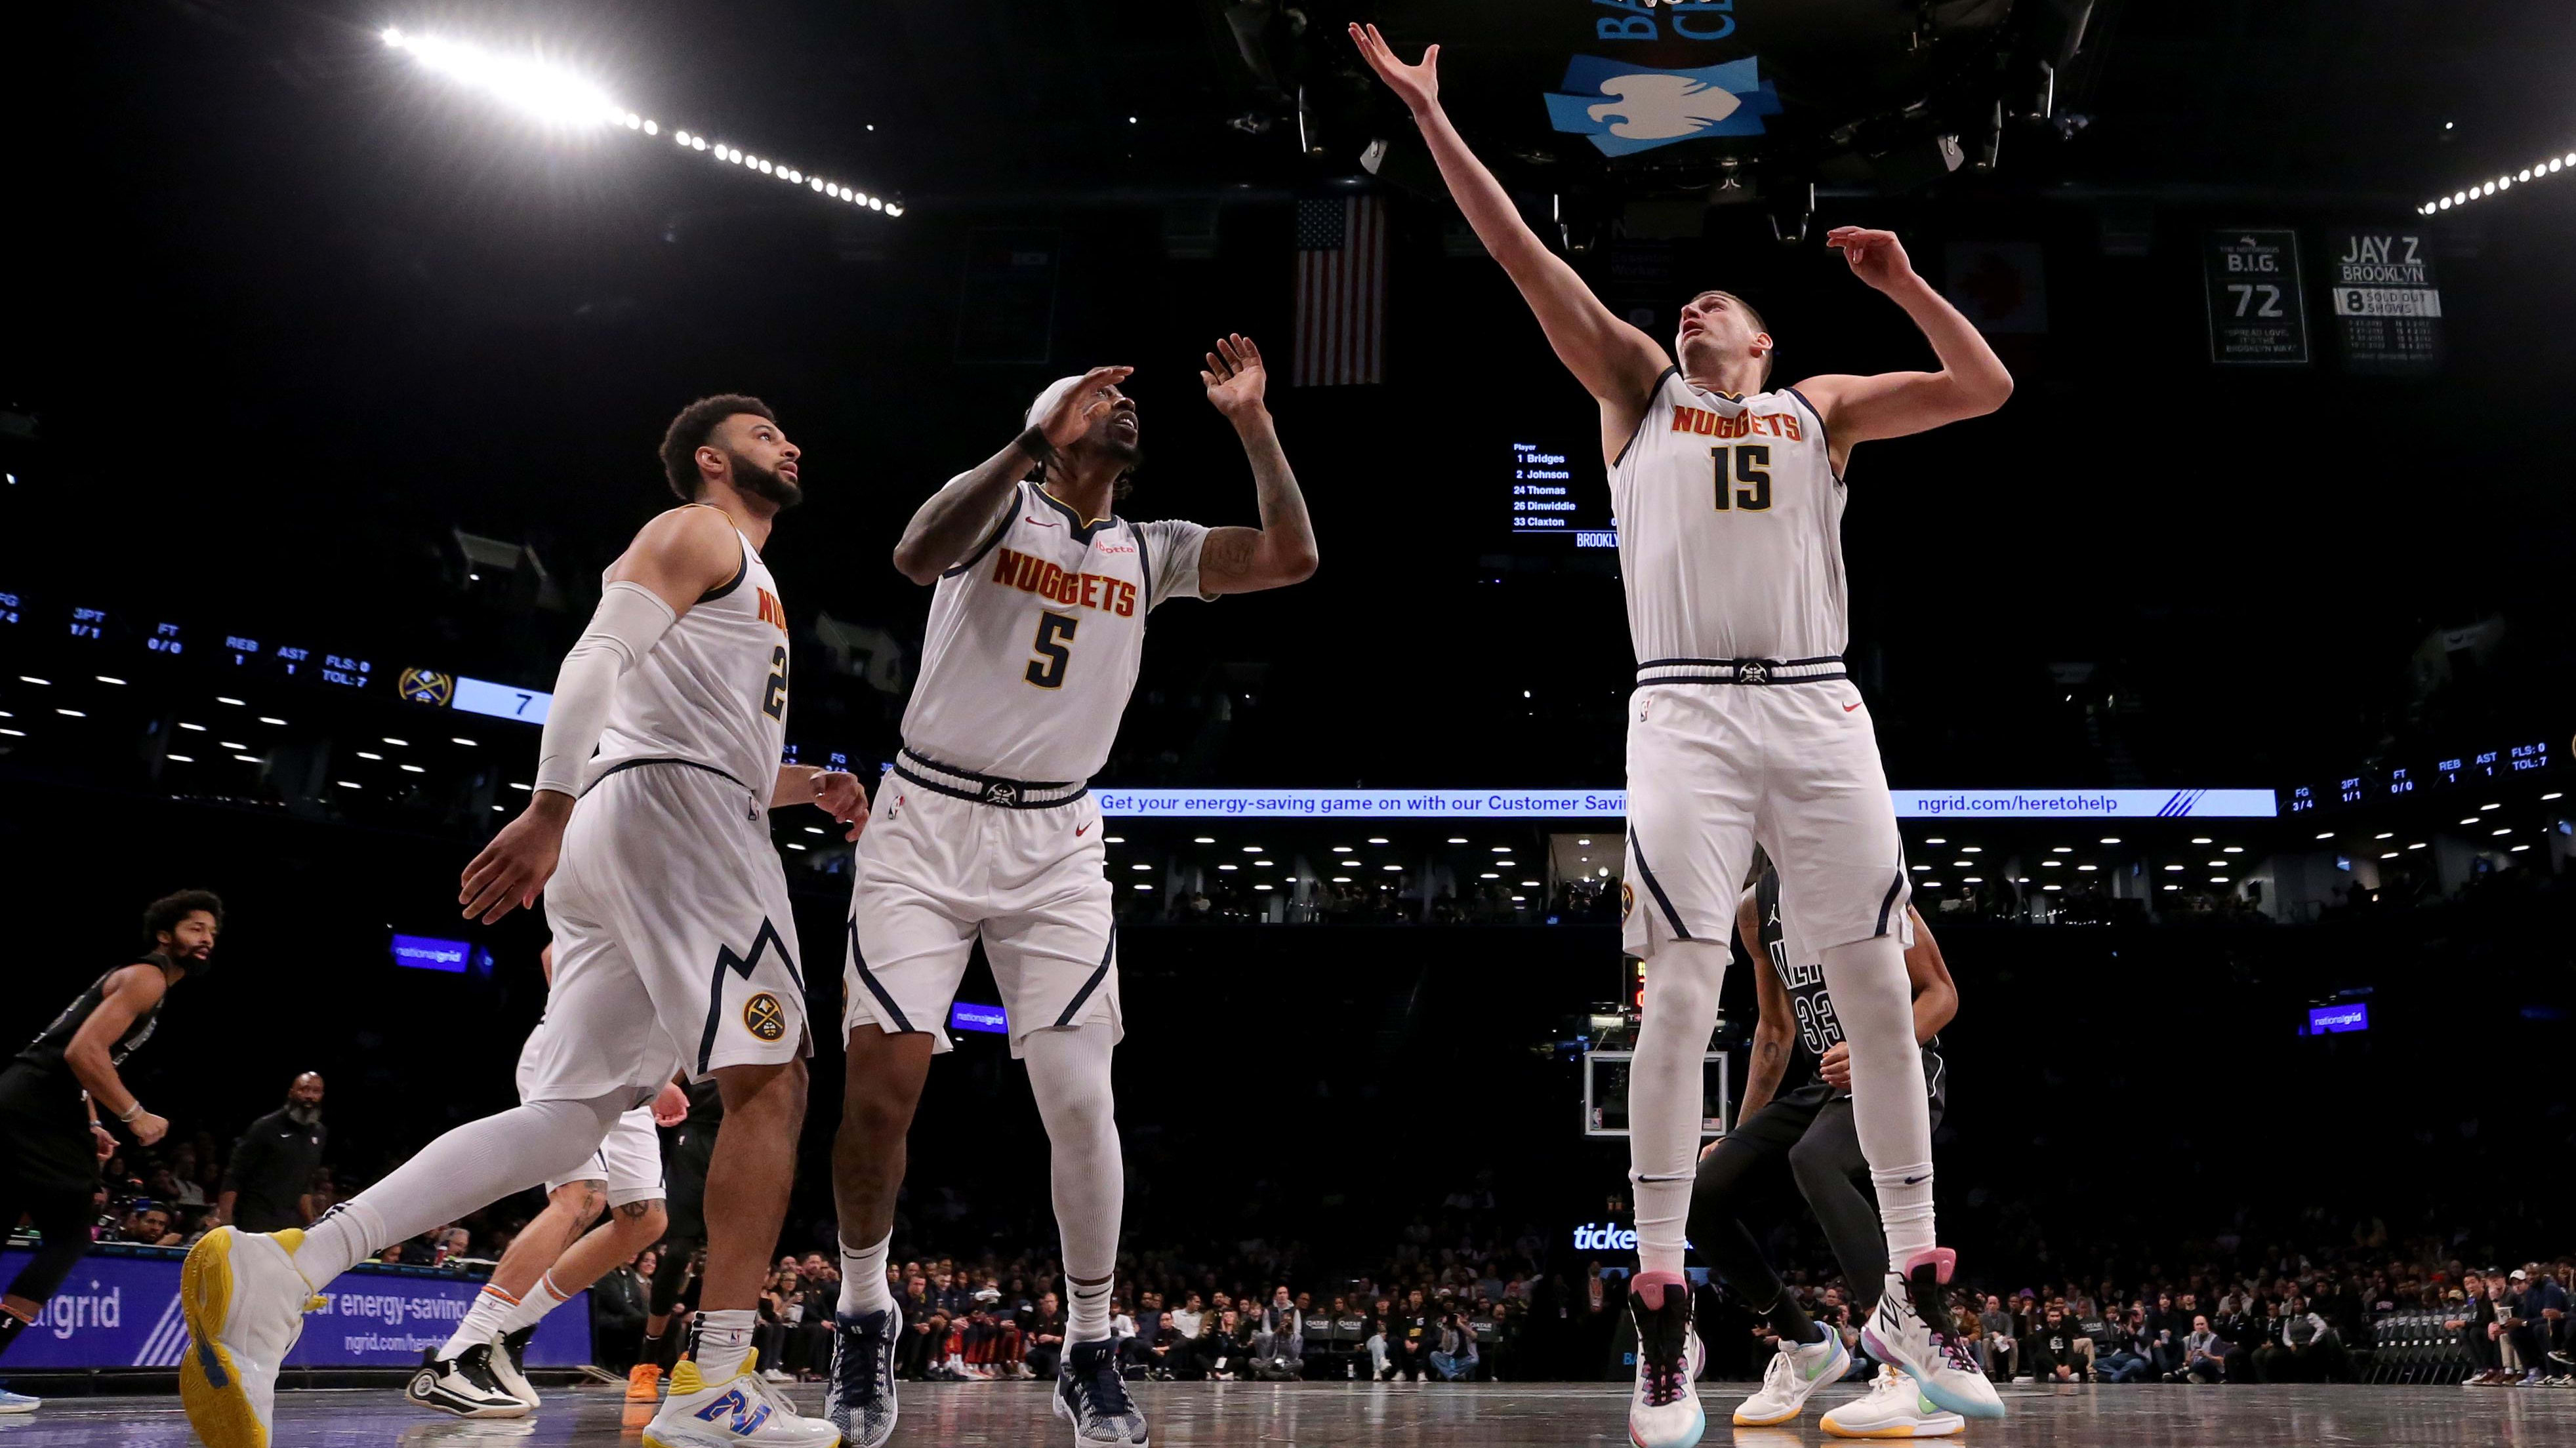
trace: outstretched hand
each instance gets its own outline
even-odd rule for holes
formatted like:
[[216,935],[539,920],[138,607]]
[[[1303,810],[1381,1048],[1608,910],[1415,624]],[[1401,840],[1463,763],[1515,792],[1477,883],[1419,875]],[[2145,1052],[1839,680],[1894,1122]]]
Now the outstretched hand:
[[1093,416],[1111,404],[1100,395],[1103,390],[1123,382],[1135,370],[1132,366],[1113,366],[1089,368],[1075,387],[1069,390],[1038,423],[1049,445],[1061,451],[1088,434]]
[[1206,366],[1199,373],[1209,401],[1230,420],[1257,413],[1263,406],[1266,387],[1266,368],[1254,342],[1240,334],[1232,334],[1216,342],[1217,350],[1205,355]]
[[1439,45],[1427,46],[1419,63],[1408,65],[1399,60],[1373,24],[1363,25],[1355,23],[1348,27],[1351,38],[1370,67],[1417,117],[1437,109],[1439,84],[1436,67]]
[[1846,226],[1832,229],[1826,236],[1826,245],[1843,252],[1853,273],[1873,288],[1883,291],[1916,277],[1904,248],[1894,232]]

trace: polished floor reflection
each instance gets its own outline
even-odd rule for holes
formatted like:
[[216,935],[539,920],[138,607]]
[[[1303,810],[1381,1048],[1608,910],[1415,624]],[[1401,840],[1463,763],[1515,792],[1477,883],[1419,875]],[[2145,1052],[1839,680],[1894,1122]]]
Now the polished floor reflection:
[[[1957,1442],[1988,1448],[2309,1448],[2348,1444],[2382,1448],[2526,1448],[2576,1444],[2576,1390],[2289,1386],[2253,1388],[2136,1385],[2007,1390],[2008,1418],[1972,1426]],[[1415,1448],[1614,1444],[1624,1441],[1623,1394],[1607,1385],[1139,1384],[1158,1445],[1405,1445]],[[612,1387],[554,1391],[539,1415],[510,1423],[474,1423],[424,1416],[391,1391],[307,1391],[282,1394],[274,1448],[503,1443],[540,1448],[612,1448],[637,1444],[643,1419]],[[1031,1384],[906,1384],[896,1445],[1070,1445],[1070,1430],[1050,1415],[1042,1386]],[[57,1398],[34,1415],[0,1417],[0,1448],[181,1448],[194,1442],[174,1397]],[[1714,1447],[1777,1448],[1833,1442],[1814,1425],[1822,1410],[1856,1390],[1826,1390],[1792,1428],[1732,1430],[1723,1415],[1743,1387],[1706,1383]],[[795,1388],[790,1395],[810,1410],[819,1404],[814,1388]]]

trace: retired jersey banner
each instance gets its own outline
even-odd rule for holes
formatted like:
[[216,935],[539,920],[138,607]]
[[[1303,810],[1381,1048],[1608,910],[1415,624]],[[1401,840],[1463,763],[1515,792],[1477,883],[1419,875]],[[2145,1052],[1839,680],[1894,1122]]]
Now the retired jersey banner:
[[[1605,819],[1625,816],[1624,789],[1367,790],[1107,789],[1094,790],[1103,816],[1144,818]],[[2276,816],[2276,797],[2271,789],[2038,789],[1892,790],[1892,801],[1899,818],[2061,818],[2065,819],[2266,818]]]
[[[184,1254],[180,1249],[128,1248],[88,1255],[10,1349],[6,1363],[15,1370],[43,1370],[177,1366],[189,1342],[178,1298]],[[443,1345],[470,1307],[485,1278],[413,1269],[362,1267],[337,1277],[320,1295],[324,1305],[305,1316],[302,1334],[286,1358],[287,1366],[416,1368],[423,1351]],[[592,1359],[587,1291],[557,1307],[540,1324],[527,1353],[530,1366],[578,1366]],[[0,1281],[12,1277],[31,1260],[28,1251],[0,1251]]]
[[2435,278],[2429,239],[2418,231],[2390,230],[2343,230],[2329,235],[2333,306],[2348,371],[2365,374],[2415,376],[2437,373],[2443,360],[2442,299]]
[[2311,360],[2296,231],[2288,229],[2234,229],[2208,232],[2204,246],[2204,277],[2212,362],[2224,365],[2304,365]]

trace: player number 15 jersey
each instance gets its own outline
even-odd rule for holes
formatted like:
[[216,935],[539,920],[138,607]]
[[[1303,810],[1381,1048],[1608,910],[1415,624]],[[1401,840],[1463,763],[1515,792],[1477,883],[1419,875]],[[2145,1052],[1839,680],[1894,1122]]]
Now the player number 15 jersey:
[[1035,782],[1085,782],[1104,765],[1139,672],[1147,615],[1168,598],[1200,596],[1199,557],[1207,528],[1171,519],[1139,524],[1116,518],[1086,521],[1036,483],[1021,483],[1011,510],[973,554],[943,574],[936,587],[925,633],[923,663],[901,726],[905,747],[930,762],[973,772]]
[[1638,431],[1608,469],[1632,639],[1638,661],[1761,659],[1785,661],[1839,657],[1848,641],[1848,597],[1840,534],[1846,488],[1831,466],[1822,418],[1793,387],[1738,397],[1696,390],[1670,367],[1659,378]]

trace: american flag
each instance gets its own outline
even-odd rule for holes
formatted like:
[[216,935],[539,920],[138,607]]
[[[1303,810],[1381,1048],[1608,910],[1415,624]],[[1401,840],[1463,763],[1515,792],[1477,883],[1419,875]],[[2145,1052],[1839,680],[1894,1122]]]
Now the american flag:
[[1299,387],[1381,383],[1385,292],[1385,211],[1374,195],[1297,201],[1295,221],[1296,266],[1295,333],[1291,384]]

